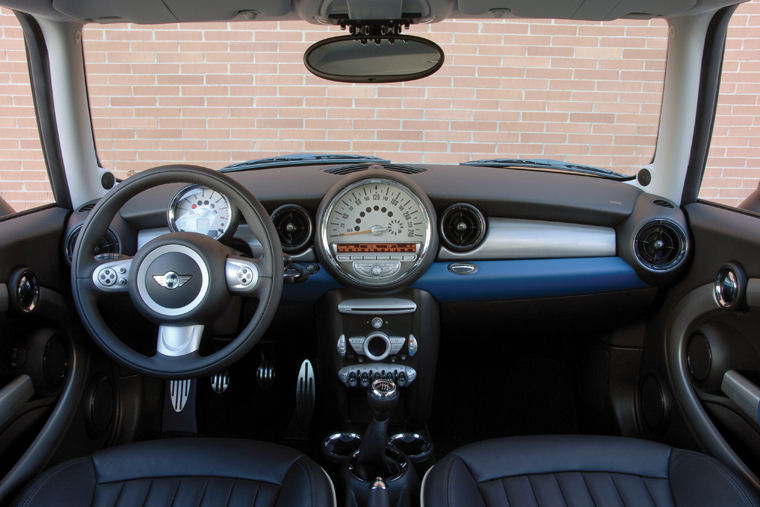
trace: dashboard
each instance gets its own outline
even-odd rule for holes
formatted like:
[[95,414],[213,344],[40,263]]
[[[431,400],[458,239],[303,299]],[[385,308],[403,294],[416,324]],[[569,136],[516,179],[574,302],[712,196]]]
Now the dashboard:
[[[540,298],[630,290],[656,286],[671,281],[684,266],[689,254],[689,235],[684,214],[672,203],[624,183],[584,176],[498,168],[422,165],[410,166],[363,164],[349,166],[301,166],[228,173],[255,195],[270,212],[289,264],[308,274],[284,291],[284,300],[314,301],[331,288],[343,287],[381,296],[408,287],[425,289],[441,302]],[[111,226],[107,243],[115,252],[131,255],[148,240],[171,231],[197,232],[215,238],[248,255],[256,256],[260,246],[226,196],[199,186],[166,185],[145,191],[126,204]],[[71,237],[87,216],[87,208],[70,216],[65,249],[71,250]]]

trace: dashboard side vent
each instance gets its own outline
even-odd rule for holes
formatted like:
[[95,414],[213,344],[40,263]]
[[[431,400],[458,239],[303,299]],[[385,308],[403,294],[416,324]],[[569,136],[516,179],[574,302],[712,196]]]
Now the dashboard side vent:
[[93,201],[86,203],[79,208],[78,211],[81,212],[88,212],[92,210],[95,206],[97,203],[97,201]]
[[466,203],[456,203],[446,208],[441,216],[440,223],[440,229],[441,237],[446,247],[453,251],[459,252],[471,250],[475,248],[481,243],[485,236],[486,232],[486,221],[482,213],[475,207]]
[[[121,253],[121,245],[118,235],[109,227],[103,237],[97,243],[93,252],[95,256],[102,255],[111,255]],[[76,244],[82,225],[78,225],[68,233],[64,243],[64,254],[68,262],[71,263]]]
[[653,205],[654,204],[661,207],[673,209],[674,205],[667,201],[662,199],[657,199],[653,201]]
[[294,253],[304,250],[308,245],[311,239],[313,230],[311,218],[307,210],[299,205],[293,204],[286,204],[277,208],[272,214],[272,219],[281,242],[283,251],[287,253]]
[[369,169],[383,169],[404,174],[415,174],[427,171],[427,169],[423,167],[419,167],[395,164],[371,164],[364,163],[358,164],[328,168],[323,171],[327,173],[337,175],[344,175],[366,170]]
[[679,266],[686,256],[687,248],[686,234],[681,226],[670,220],[662,219],[657,219],[647,223],[641,227],[635,236],[634,243],[634,252],[639,262],[647,269],[659,272],[663,272],[672,270]]

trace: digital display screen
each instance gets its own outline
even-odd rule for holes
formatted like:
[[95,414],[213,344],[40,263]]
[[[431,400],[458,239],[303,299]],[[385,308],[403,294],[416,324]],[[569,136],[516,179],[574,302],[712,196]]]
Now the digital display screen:
[[341,243],[343,244],[336,244],[338,253],[416,253],[416,243]]

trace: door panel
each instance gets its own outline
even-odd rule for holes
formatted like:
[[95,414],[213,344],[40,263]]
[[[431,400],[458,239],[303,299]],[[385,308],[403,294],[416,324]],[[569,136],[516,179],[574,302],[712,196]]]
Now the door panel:
[[[760,294],[754,294],[755,279],[760,280],[760,217],[727,208],[699,202],[685,207],[693,237],[693,258],[685,276],[671,288],[660,310],[650,324],[642,370],[638,404],[642,429],[646,435],[678,445],[707,451],[742,474],[749,481],[760,487],[757,474],[760,457],[760,425],[727,396],[722,385],[724,374],[732,369],[753,378],[760,368]],[[739,292],[744,295],[747,285],[752,287],[748,301],[731,310],[719,307],[714,294],[714,282],[721,267],[730,261],[746,274],[749,284],[739,281]]]
[[[62,237],[68,210],[56,207],[48,207],[0,221],[0,283],[9,303],[0,314],[0,388],[7,387],[6,391],[21,399],[5,405],[0,401],[0,410],[6,408],[0,417],[0,503],[16,490],[24,481],[43,468],[53,454],[74,414],[82,392],[87,368],[87,361],[82,332],[68,293],[68,267],[62,255]],[[38,285],[39,298],[32,311],[26,312],[19,307],[29,304],[28,298],[19,305],[17,296],[18,272],[22,267],[33,273]],[[24,291],[29,294],[34,285],[28,275]],[[24,387],[20,390],[10,389],[15,383]]]

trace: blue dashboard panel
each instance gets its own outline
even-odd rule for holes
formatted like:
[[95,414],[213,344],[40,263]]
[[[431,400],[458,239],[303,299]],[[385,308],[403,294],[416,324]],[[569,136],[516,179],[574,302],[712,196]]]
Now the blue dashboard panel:
[[284,285],[281,300],[287,303],[314,302],[318,300],[323,294],[329,290],[342,287],[342,285],[338,282],[320,265],[319,271],[311,276],[305,281],[300,283]]
[[[449,262],[435,262],[412,287],[428,291],[440,302],[461,302],[555,297],[634,289],[648,287],[637,275],[631,266],[618,257],[477,261],[470,262],[479,268],[475,273],[466,275],[455,274],[448,270]],[[314,302],[329,290],[342,287],[322,266],[319,271],[304,282],[284,286],[282,298],[283,302]]]
[[451,262],[435,262],[412,287],[427,290],[440,302],[460,302],[554,297],[643,288],[649,286],[641,281],[631,266],[618,257],[598,257],[594,258],[580,258],[480,261],[472,262],[478,268],[475,273],[464,275],[452,273],[448,268]]

